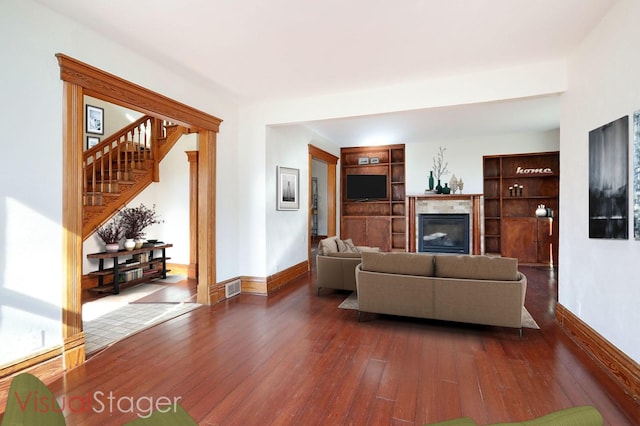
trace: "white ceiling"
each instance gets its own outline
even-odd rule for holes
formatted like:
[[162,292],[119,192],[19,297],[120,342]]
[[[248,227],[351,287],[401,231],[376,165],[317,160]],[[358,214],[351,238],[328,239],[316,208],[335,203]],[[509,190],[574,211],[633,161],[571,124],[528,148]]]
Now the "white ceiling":
[[[40,3],[77,21],[86,23],[94,30],[177,72],[223,89],[241,102],[335,93],[410,82],[495,68],[566,58],[617,0],[160,0],[35,0]],[[403,126],[408,139],[420,139],[419,132],[431,136],[456,136],[450,113],[467,114],[475,127],[490,124],[518,131],[513,108],[518,108],[519,116],[533,119],[521,124],[521,128],[559,126],[558,100],[533,99],[528,112],[523,114],[526,103],[431,110],[426,118],[417,112],[388,115],[385,126]],[[353,119],[315,123],[315,128],[329,137],[353,140],[353,126],[372,118]],[[365,124],[382,123],[382,116]],[[458,116],[455,127],[459,129],[461,121]]]

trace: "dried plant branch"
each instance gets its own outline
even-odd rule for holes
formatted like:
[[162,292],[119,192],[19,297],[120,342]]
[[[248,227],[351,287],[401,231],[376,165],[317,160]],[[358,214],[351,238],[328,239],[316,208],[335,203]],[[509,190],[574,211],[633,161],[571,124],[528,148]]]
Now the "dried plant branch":
[[433,168],[434,176],[436,180],[441,179],[442,176],[449,173],[447,167],[449,163],[444,161],[444,151],[446,151],[446,148],[440,147],[438,153],[433,159]]

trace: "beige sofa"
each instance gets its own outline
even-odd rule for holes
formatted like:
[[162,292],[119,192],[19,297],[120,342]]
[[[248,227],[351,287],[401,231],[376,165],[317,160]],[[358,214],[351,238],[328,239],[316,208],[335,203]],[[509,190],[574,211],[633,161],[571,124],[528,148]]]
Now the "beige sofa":
[[321,288],[326,288],[356,291],[355,272],[356,266],[361,263],[361,256],[362,252],[380,252],[379,248],[366,247],[354,245],[351,239],[342,240],[335,236],[323,239],[319,242],[316,260],[318,295]]
[[359,311],[413,317],[518,328],[522,334],[522,313],[524,305],[527,279],[518,269],[517,259],[474,255],[442,255],[441,254],[399,253],[362,253],[362,263],[356,267],[356,277]]

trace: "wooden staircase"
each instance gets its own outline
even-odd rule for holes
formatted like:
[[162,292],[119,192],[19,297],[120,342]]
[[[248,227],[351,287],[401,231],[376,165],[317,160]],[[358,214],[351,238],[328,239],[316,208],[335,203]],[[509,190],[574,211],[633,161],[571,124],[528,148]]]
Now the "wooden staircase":
[[159,164],[181,136],[190,130],[185,127],[146,115],[102,141],[97,145],[85,151],[83,161],[83,240],[87,239],[98,227],[107,221],[150,184],[159,181]]

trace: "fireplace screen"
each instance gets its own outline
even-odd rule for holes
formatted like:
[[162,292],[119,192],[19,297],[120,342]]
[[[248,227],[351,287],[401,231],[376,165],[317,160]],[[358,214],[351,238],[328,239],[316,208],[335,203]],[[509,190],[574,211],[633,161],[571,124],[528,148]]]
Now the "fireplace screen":
[[422,252],[451,253],[469,254],[469,214],[420,214],[418,226],[419,231],[418,240],[418,251]]

